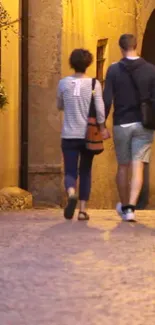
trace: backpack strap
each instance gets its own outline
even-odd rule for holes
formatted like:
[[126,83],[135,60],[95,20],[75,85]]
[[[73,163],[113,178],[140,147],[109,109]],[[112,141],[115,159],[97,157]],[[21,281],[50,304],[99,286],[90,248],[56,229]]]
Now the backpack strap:
[[120,62],[119,63],[120,68],[125,70],[127,74],[130,79],[133,89],[134,89],[136,98],[139,103],[141,100],[141,95],[140,90],[136,81],[134,77],[133,76],[132,72],[128,71],[124,65]]

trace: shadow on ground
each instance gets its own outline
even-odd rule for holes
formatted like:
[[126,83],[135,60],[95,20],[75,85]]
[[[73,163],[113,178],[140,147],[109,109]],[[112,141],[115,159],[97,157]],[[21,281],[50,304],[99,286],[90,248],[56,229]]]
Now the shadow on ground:
[[0,325],[68,325],[72,324],[79,325],[109,325],[118,324],[126,325],[131,324],[131,319],[133,325],[141,325],[145,324],[154,325],[155,309],[155,221],[154,212],[139,212],[137,217],[138,223],[128,224],[120,221],[113,211],[89,211],[92,216],[91,220],[87,223],[73,221],[69,222],[62,219],[62,211],[48,209],[44,210],[36,210],[20,213],[2,214],[0,218],[0,258],[1,262],[0,275]]

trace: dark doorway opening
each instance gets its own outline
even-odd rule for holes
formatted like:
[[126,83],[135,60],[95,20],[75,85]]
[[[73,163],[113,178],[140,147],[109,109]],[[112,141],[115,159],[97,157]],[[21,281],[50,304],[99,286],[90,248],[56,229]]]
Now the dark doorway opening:
[[21,141],[20,158],[21,156],[20,162],[21,160],[20,167],[20,187],[26,190],[28,189],[28,0],[22,0],[21,3],[21,36],[22,34],[21,41]]
[[106,59],[105,57],[105,53],[108,41],[108,39],[100,39],[99,41],[98,39],[97,48],[97,59],[96,66],[97,74],[97,78],[100,82],[103,88],[104,80],[104,64]]
[[[147,61],[155,65],[155,10],[154,10],[151,15],[148,21],[144,35],[142,47],[142,51],[141,56]],[[148,205],[150,196],[150,186],[149,181],[150,167],[147,163],[145,166],[144,173],[144,181],[143,186],[139,200],[138,204],[138,208],[141,209],[143,209]]]
[[154,10],[151,15],[147,24],[143,40],[142,50],[142,54],[141,54],[143,58],[153,64],[155,64],[155,10]]

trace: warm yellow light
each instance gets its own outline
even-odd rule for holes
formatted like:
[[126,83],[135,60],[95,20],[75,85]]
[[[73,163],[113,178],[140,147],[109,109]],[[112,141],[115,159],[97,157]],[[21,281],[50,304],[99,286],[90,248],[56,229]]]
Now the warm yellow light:
[[[7,47],[5,47],[4,31],[2,29],[2,37],[1,60],[1,78],[2,78],[7,90],[9,104],[8,104],[4,113],[0,113],[0,150],[1,154],[0,161],[0,188],[7,186],[14,185],[18,185],[19,161],[19,127],[20,123],[19,116],[19,66],[20,62],[19,57],[19,36],[11,31],[8,31],[8,36],[9,42]],[[14,24],[14,28],[19,34],[19,0],[9,1],[11,0],[1,0],[4,7],[9,13],[11,15],[12,21],[16,21]]]

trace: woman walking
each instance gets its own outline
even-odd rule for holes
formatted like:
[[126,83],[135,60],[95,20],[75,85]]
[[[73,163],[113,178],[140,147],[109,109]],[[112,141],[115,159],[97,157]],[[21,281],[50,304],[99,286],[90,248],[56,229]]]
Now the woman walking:
[[[91,187],[91,173],[94,154],[90,151],[86,149],[85,141],[88,119],[89,110],[92,94],[92,79],[86,76],[86,69],[91,65],[93,58],[92,54],[88,51],[83,49],[77,49],[72,52],[69,60],[71,68],[76,72],[72,75],[60,80],[58,88],[58,107],[60,110],[64,110],[64,119],[62,131],[62,149],[64,161],[65,186],[68,197],[68,202],[64,212],[64,217],[67,219],[72,219],[74,214],[78,199],[76,192],[76,185],[79,173],[79,192],[80,208],[78,216],[78,220],[89,220],[89,217],[86,211],[86,203],[89,199]],[[105,114],[105,110],[102,95],[101,85],[97,79],[95,85],[94,97],[97,121],[100,126],[100,128],[103,138],[106,137],[106,129],[104,128]]]

